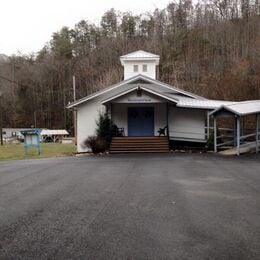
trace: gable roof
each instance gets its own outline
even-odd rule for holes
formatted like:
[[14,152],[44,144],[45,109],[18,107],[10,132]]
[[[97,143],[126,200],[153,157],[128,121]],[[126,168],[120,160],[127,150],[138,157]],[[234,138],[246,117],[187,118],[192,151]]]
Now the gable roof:
[[202,97],[183,90],[165,83],[159,81],[140,74],[138,75],[110,86],[102,90],[96,92],[78,100],[72,103],[68,104],[67,108],[71,108],[76,107],[81,104],[99,96],[106,94],[106,96],[115,96],[119,94],[120,92],[125,91],[132,88],[132,89],[136,87],[134,83],[140,81],[144,81],[142,82],[146,83],[146,87],[148,87],[153,91],[155,91],[159,93],[164,93],[164,95],[169,95],[168,99],[169,98],[176,99],[170,95],[174,94],[180,94],[185,96],[189,98],[195,99],[206,100],[206,99]]
[[122,56],[120,56],[120,61],[123,66],[124,64],[124,62],[127,61],[156,61],[156,65],[160,64],[159,63],[160,57],[161,56],[154,54],[141,50],[137,50],[139,51],[132,52]]
[[161,93],[156,90],[155,90],[149,86],[151,84],[135,84],[134,89],[133,87],[127,90],[123,91],[122,91],[116,95],[113,95],[101,101],[103,102],[100,103],[104,104],[111,101],[128,94],[135,91],[139,89],[141,89],[146,92],[152,94],[156,96],[167,100],[172,102],[177,103],[178,101],[178,99],[171,97],[165,93],[163,92],[161,92]]
[[234,114],[239,116],[243,116],[252,114],[256,114],[260,113],[260,100],[249,100],[251,101],[235,102],[231,104],[221,106],[217,109],[211,112],[210,115],[213,115],[221,111],[221,110],[225,110],[230,112]]
[[120,56],[120,58],[125,59],[136,59],[140,58],[149,59],[156,59],[160,57],[159,55],[154,54],[141,50],[137,50],[139,51],[132,52],[125,55]]

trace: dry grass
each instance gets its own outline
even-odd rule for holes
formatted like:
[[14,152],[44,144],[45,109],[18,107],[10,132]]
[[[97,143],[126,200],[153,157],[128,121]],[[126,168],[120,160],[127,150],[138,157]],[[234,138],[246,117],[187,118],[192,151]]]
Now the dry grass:
[[56,157],[65,156],[69,156],[73,154],[76,150],[76,146],[73,144],[64,144],[48,143],[45,143],[41,144],[41,153],[42,154],[38,155],[36,148],[29,148],[27,154],[25,154],[23,144],[5,144],[4,146],[0,146],[0,160],[13,160],[18,159],[39,158]]

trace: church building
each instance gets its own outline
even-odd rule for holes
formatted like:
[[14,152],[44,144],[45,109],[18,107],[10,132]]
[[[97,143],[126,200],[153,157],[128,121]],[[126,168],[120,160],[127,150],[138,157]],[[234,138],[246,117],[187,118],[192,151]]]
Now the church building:
[[76,110],[77,114],[77,152],[84,152],[88,149],[82,145],[87,137],[95,135],[96,123],[100,113],[106,112],[110,115],[113,122],[121,130],[122,138],[136,138],[150,140],[159,135],[159,130],[164,131],[169,141],[195,142],[206,143],[209,133],[209,113],[219,108],[234,103],[226,101],[210,100],[157,80],[157,67],[159,64],[160,56],[140,50],[120,57],[120,62],[124,69],[124,80],[78,100],[68,105],[67,108]]

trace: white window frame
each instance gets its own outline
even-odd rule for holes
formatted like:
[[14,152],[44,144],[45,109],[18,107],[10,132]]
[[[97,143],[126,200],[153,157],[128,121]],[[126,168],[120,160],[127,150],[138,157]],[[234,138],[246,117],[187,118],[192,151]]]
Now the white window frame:
[[139,69],[137,64],[134,64],[133,66],[133,70],[134,72],[138,72]]

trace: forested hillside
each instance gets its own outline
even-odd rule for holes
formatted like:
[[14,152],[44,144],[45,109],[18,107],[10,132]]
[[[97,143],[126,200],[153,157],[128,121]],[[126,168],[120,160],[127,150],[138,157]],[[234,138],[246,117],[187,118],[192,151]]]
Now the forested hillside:
[[72,75],[76,75],[77,99],[116,82],[122,80],[123,73],[118,56],[140,49],[160,55],[159,80],[169,83],[184,89],[209,98],[231,100],[260,99],[260,5],[259,0],[212,0],[200,2],[193,4],[188,0],[181,0],[169,4],[165,9],[161,10],[156,9],[152,14],[144,12],[137,16],[130,13],[122,13],[113,9],[106,12],[102,17],[99,26],[86,20],[79,21],[73,28],[64,27],[58,32],[54,33],[50,40],[39,53],[31,55],[17,55],[11,57],[0,64],[0,88],[4,94],[1,103],[5,127],[27,127],[35,124],[36,118],[37,127],[60,128],[70,129],[72,123],[71,112],[64,109],[67,103],[73,99],[72,86]]

